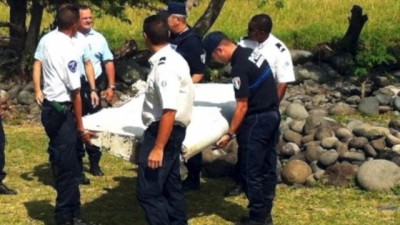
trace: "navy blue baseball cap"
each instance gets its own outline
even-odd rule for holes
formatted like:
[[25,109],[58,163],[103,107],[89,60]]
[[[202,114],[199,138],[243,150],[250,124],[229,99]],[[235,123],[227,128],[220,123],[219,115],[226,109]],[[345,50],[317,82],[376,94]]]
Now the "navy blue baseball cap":
[[203,39],[202,44],[203,48],[206,52],[206,61],[209,62],[210,62],[212,55],[213,51],[217,48],[223,39],[226,38],[226,35],[220,31],[215,31],[210,33]]
[[172,14],[176,14],[186,16],[187,14],[186,10],[186,6],[185,3],[181,2],[169,2],[168,5],[167,13],[170,15]]

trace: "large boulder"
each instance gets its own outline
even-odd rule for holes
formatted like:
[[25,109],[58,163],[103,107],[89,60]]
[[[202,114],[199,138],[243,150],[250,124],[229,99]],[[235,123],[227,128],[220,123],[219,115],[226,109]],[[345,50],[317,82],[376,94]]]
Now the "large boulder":
[[379,101],[374,97],[369,97],[361,100],[358,106],[358,111],[363,114],[368,115],[378,115],[379,113]]
[[357,180],[359,185],[363,188],[370,191],[388,191],[395,186],[400,184],[400,167],[394,163],[387,160],[373,160],[364,163],[360,168],[357,174]]
[[328,185],[337,186],[346,186],[350,184],[355,178],[357,173],[358,167],[349,163],[345,162],[341,163],[337,163],[333,165],[328,167],[325,171],[323,178],[324,183]]
[[295,184],[304,184],[309,176],[313,173],[309,165],[305,162],[301,160],[291,160],[283,167],[282,172],[282,181],[290,185]]
[[288,106],[286,109],[286,113],[290,118],[295,119],[306,119],[309,115],[307,111],[303,105],[298,103],[293,103],[289,105]]

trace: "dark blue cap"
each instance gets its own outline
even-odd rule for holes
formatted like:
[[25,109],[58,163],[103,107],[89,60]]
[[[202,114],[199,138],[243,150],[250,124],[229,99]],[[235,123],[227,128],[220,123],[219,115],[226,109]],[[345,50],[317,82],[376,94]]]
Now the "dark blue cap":
[[179,2],[169,2],[167,11],[170,15],[172,14],[176,14],[186,16],[187,14],[186,10],[186,6],[185,3]]
[[208,63],[211,59],[211,56],[213,52],[218,46],[225,37],[226,39],[226,35],[220,31],[215,31],[210,33],[203,39],[202,44],[203,47],[206,52],[207,56],[206,55],[206,60]]

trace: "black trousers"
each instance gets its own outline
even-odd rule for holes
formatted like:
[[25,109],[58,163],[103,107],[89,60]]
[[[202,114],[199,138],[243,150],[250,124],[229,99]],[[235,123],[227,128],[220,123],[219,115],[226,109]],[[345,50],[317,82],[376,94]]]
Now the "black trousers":
[[3,181],[6,176],[6,174],[4,170],[5,166],[5,141],[6,143],[4,128],[3,129],[3,124],[1,114],[0,117],[0,183]]
[[252,220],[264,222],[271,212],[275,195],[275,191],[277,182],[276,169],[277,159],[276,146],[279,136],[280,113],[276,110],[269,111],[246,116],[237,133],[237,140],[239,147],[239,160],[241,173],[241,179],[243,180],[245,193],[249,201],[249,215]]
[[41,120],[47,135],[50,139],[48,149],[49,159],[51,166],[54,179],[54,186],[57,192],[55,212],[55,217],[57,224],[72,220],[72,218],[80,216],[80,194],[78,181],[79,171],[77,152],[77,147],[78,133],[76,127],[75,118],[72,111],[62,112],[57,111],[47,100],[44,100],[42,109]]
[[[84,77],[81,77],[81,87],[82,109],[82,114],[83,116],[96,113],[102,109],[100,102],[99,105],[95,107],[92,106],[91,99],[91,89],[89,84],[88,81],[86,81]],[[82,161],[82,159],[85,155],[85,148],[89,158],[89,160],[91,164],[98,165],[101,158],[102,154],[99,147],[92,145],[84,145],[84,144],[79,137],[78,144],[80,166],[81,172],[83,172]],[[101,79],[101,75],[96,81],[97,93],[100,98],[100,88],[98,87],[100,82],[102,78]]]
[[181,182],[179,166],[180,166],[179,155],[181,151],[182,143],[185,137],[186,129],[180,126],[175,125],[164,151],[162,167],[155,169],[147,168],[148,157],[155,144],[155,141],[157,136],[159,123],[155,122],[148,127],[144,134],[139,154],[138,166],[137,196],[140,206],[144,209],[147,222],[151,225],[187,225],[186,209],[184,195],[181,189]]

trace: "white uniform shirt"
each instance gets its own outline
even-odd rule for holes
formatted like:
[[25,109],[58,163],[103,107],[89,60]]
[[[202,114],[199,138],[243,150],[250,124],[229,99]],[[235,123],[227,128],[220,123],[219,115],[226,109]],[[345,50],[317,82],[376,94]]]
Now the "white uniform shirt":
[[35,59],[40,61],[42,65],[43,83],[43,92],[47,100],[62,102],[71,101],[70,91],[80,88],[80,73],[78,69],[78,63],[79,57],[72,39],[65,34],[57,30],[53,30],[41,38],[35,53]]
[[89,43],[85,36],[79,32],[77,32],[75,36],[72,38],[77,50],[80,57],[80,59],[78,62],[78,68],[80,72],[81,75],[85,76],[86,80],[87,80],[86,74],[85,71],[84,62],[90,61],[92,58],[93,54],[90,47]]
[[113,60],[113,55],[109,48],[109,47],[105,38],[103,35],[93,29],[92,29],[87,33],[83,35],[86,37],[90,47],[92,54],[91,62],[92,62],[94,68],[95,74],[95,78],[98,78],[102,73],[102,65],[101,63],[106,61]]
[[176,110],[175,123],[186,127],[190,122],[192,112],[194,97],[194,88],[190,74],[189,66],[183,57],[173,50],[169,44],[154,54],[149,60],[151,66],[151,70],[148,76],[142,115],[143,123],[147,126],[156,121],[160,121],[164,109],[169,109]]
[[258,42],[251,40],[247,38],[244,38],[238,43],[240,46],[254,49],[256,48],[261,51],[264,56],[268,62],[270,66],[274,76],[277,83],[286,83],[295,81],[295,78],[291,56],[289,51],[285,44],[274,36],[275,35],[270,34],[268,38],[263,43],[259,44]]

